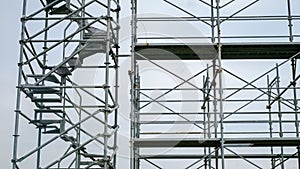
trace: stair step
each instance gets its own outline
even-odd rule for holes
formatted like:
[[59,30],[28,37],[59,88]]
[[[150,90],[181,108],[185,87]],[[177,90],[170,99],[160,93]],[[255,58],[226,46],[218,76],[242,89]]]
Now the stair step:
[[105,37],[106,39],[107,32],[103,30],[95,28],[92,32],[84,33],[83,38],[85,40],[94,39],[103,40],[104,43],[105,41]]
[[83,39],[87,40],[83,47],[79,53],[79,57],[81,61],[82,60],[85,58],[97,53],[105,53],[106,49],[106,41],[105,43],[106,35],[106,31],[98,29],[94,29],[96,30],[91,30],[93,31],[89,33],[85,33]]
[[63,76],[72,75],[71,71],[67,68],[65,67],[61,67],[59,68],[55,71],[58,75]]
[[35,98],[31,99],[32,101],[33,102],[57,102],[58,103],[62,101],[60,98]]
[[[63,121],[61,120],[33,120],[29,123],[33,123],[39,125],[43,125],[46,126],[44,125],[55,124],[59,124]],[[54,128],[57,126],[49,126],[49,128]]]
[[97,53],[105,53],[105,45],[101,46],[100,44],[88,44],[88,46],[84,47],[79,53],[79,58],[80,60],[84,60],[84,59],[93,55]]
[[[45,80],[56,83],[60,83],[60,82],[55,75],[50,75],[46,77]],[[27,76],[27,77],[40,79],[41,78],[45,76],[41,74],[34,74],[36,75],[30,74],[29,74],[25,76]]]
[[69,66],[72,67],[80,67],[82,64],[82,60],[78,59],[80,58],[75,58],[75,57],[71,59],[68,61]]
[[[75,143],[73,143],[72,142],[71,147],[75,149],[78,148],[79,145]],[[80,147],[79,150],[81,150],[85,151],[87,149],[84,147]]]
[[67,142],[73,142],[77,140],[72,136],[62,135],[64,136],[61,136],[62,139]]
[[[47,4],[51,4],[53,2],[57,0],[46,0],[47,2]],[[59,0],[61,1],[58,1],[51,6],[53,6],[60,3],[60,2],[64,0]]]
[[102,158],[105,156],[98,154],[89,154],[86,153],[82,154],[84,157],[91,158],[91,157],[98,158]]
[[53,8],[51,12],[48,14],[53,15],[58,15],[65,14],[69,14],[73,11],[65,4],[57,8]]
[[61,132],[59,128],[58,128],[51,130],[47,130],[41,133],[46,134],[59,134]]
[[[100,165],[101,168],[102,167],[104,166],[104,161],[100,161],[96,160],[98,161],[82,161],[80,162],[80,166],[86,166],[91,165],[91,166],[95,165]],[[110,164],[108,165],[109,169],[114,169],[114,166],[113,168]],[[98,166],[96,166],[98,167],[100,167]]]
[[98,162],[90,161],[82,161],[81,160],[80,165],[92,165],[92,164],[96,165],[97,163]]
[[34,111],[37,113],[65,113],[60,109],[35,109]]
[[56,89],[52,88],[48,88],[47,87],[43,88],[32,88],[31,90],[33,94],[61,94],[62,92],[63,91]]

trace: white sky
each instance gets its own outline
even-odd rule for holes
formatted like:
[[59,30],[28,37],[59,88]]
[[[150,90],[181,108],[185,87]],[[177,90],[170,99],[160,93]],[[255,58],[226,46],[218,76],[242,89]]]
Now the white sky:
[[[14,123],[14,116],[15,100],[16,90],[15,90],[17,74],[17,64],[19,53],[19,45],[18,41],[20,37],[20,21],[22,1],[20,0],[10,0],[3,3],[0,7],[0,18],[1,24],[0,29],[1,45],[1,53],[0,72],[1,70],[0,77],[1,90],[0,103],[1,112],[0,119],[0,168],[10,168],[11,166],[12,138]],[[274,11],[273,9],[282,5],[286,0],[266,0],[264,1],[270,4],[268,8],[261,8],[257,11],[250,11],[253,12],[262,12],[266,10],[270,12]],[[153,8],[157,10],[157,11],[147,8],[149,6],[141,7],[141,11],[146,12],[158,12],[168,14],[169,10],[175,11],[177,10],[171,7],[163,8]],[[195,3],[182,3],[186,6],[192,7],[192,11],[196,12],[198,8],[196,8]],[[123,1],[123,5],[122,10],[125,11],[129,9],[129,0],[127,2]],[[299,5],[300,7],[300,1],[295,2],[299,4],[294,6],[293,10],[300,14]],[[299,22],[298,24],[298,29],[294,29],[299,35],[300,31]],[[154,1],[148,1],[150,6],[153,5]],[[276,33],[276,29],[270,29],[270,31]],[[124,15],[129,15],[128,10]],[[245,2],[242,0],[240,0],[240,2]],[[243,3],[239,3],[240,6]],[[230,10],[228,13],[231,14]],[[126,78],[128,77],[126,74]]]

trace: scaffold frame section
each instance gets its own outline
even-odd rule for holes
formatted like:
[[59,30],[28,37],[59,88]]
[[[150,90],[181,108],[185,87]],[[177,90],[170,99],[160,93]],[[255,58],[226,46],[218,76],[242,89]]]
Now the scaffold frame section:
[[[254,0],[233,11],[231,15],[223,14],[223,8],[228,7],[238,1],[230,1],[224,4],[219,0],[191,2],[187,5],[179,1],[155,1],[160,8],[152,8],[143,0],[131,0],[132,16],[131,29],[131,69],[130,73],[131,87],[131,169],[158,168],[183,168],[187,169],[198,168],[233,168],[234,164],[230,160],[238,161],[239,167],[250,168],[292,168],[296,166],[300,167],[299,116],[299,83],[300,74],[297,67],[300,54],[299,37],[295,28],[299,26],[299,17],[292,5],[298,2],[288,0],[280,7],[285,9],[286,13],[279,15],[267,12],[262,15],[260,13],[251,15],[241,13],[248,10],[258,8],[257,4],[265,4],[264,0]],[[264,29],[262,24],[255,27],[262,31],[260,35],[254,34],[237,34],[239,26],[231,27],[231,33],[224,31],[225,24],[250,22],[274,22],[279,22],[285,26],[281,34],[271,34],[268,28]],[[275,66],[262,72],[256,72],[257,76],[251,80],[256,65],[247,66],[247,75],[232,71],[230,67],[226,67],[227,62],[252,62],[257,61],[257,66],[262,62],[276,63]],[[201,5],[210,9],[208,15],[193,13],[197,2]],[[164,72],[178,83],[169,86],[167,80],[159,79],[159,72]],[[202,29],[201,24],[209,28],[206,34],[190,35],[192,30]],[[155,12],[168,7],[167,15]],[[184,104],[188,105],[187,112],[177,108]],[[191,70],[190,76],[181,76],[181,72]],[[149,111],[153,105],[160,107],[159,111]],[[150,8],[152,13],[143,14],[144,10]],[[154,70],[154,74],[144,73],[150,69]],[[192,63],[196,64],[198,69],[189,67]],[[189,28],[185,25],[192,25],[193,29],[178,29]],[[179,16],[174,14],[172,10],[179,12]],[[229,81],[229,85],[224,86],[224,82]],[[191,94],[199,96],[192,99]],[[154,96],[155,91],[160,94]]]
[[117,141],[118,121],[117,117],[118,111],[118,90],[119,16],[120,6],[118,0],[111,1],[89,0],[49,0],[33,1],[23,0],[22,25],[21,33],[19,67],[15,116],[15,124],[12,169],[31,168],[41,169],[52,168],[98,168],[111,169],[116,168]]

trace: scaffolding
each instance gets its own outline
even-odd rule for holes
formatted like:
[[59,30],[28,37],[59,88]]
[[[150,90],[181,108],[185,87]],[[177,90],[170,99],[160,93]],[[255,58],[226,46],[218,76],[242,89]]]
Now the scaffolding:
[[300,75],[297,66],[300,55],[299,31],[300,29],[299,2],[291,0],[277,2],[262,0],[245,1],[233,0],[229,1],[211,0],[183,1],[155,0],[150,2],[141,0],[131,0],[132,19],[131,26],[131,69],[130,73],[131,87],[131,158],[130,169],[159,168],[212,169],[239,168],[300,168],[299,107],[299,82]]
[[47,0],[33,1],[23,0],[22,23],[20,45],[20,50],[16,108],[15,113],[15,124],[12,169],[29,168],[43,169],[50,168],[77,168],[98,168],[111,169],[116,168],[117,132],[118,128],[118,87],[119,13],[120,9],[119,0],[109,0],[105,1],[95,0]]

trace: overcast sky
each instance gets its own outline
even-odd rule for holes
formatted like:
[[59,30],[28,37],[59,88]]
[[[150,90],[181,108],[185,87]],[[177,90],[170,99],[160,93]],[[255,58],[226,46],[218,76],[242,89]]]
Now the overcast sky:
[[[20,21],[22,2],[21,0],[10,0],[3,3],[0,7],[0,12],[1,24],[0,28],[1,46],[0,79],[1,88],[0,105],[1,109],[0,122],[0,168],[10,168],[11,164],[10,162],[12,155],[11,156],[12,148],[12,138],[14,123],[14,113],[15,103],[16,89],[15,89],[17,77],[17,63],[19,55],[19,45],[18,41],[20,37]],[[274,4],[275,0],[266,0],[270,3],[273,3],[274,5],[267,9],[272,12],[272,7],[276,7],[280,6],[280,3],[285,3],[287,0],[278,0],[279,4]],[[165,8],[155,8],[159,11],[153,11],[148,8],[148,11],[146,10],[147,5],[140,9],[145,12],[160,12],[165,13]],[[129,9],[129,0],[127,4],[123,6],[123,10]],[[195,7],[194,4],[187,3],[182,5]],[[300,29],[294,29],[300,33]],[[299,8],[299,5],[293,5]],[[197,8],[192,9],[197,11]],[[298,15],[300,12],[298,9]],[[299,4],[299,1],[296,2]],[[260,9],[261,11],[264,9]]]

